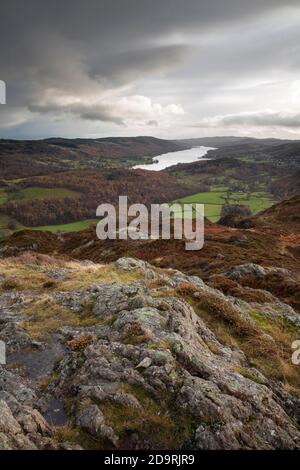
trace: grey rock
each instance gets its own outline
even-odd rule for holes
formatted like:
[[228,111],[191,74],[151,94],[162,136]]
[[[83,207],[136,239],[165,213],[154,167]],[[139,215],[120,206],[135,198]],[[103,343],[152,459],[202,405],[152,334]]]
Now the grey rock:
[[151,366],[152,362],[151,358],[147,357],[146,357],[135,367],[138,368],[143,368],[145,369]]
[[[38,377],[27,372],[0,367],[0,449],[58,448],[63,449],[81,449],[76,442],[55,442],[55,429],[45,420],[47,404],[52,398],[68,404],[69,425],[77,427],[90,434],[93,441],[111,448],[150,448],[167,445],[163,433],[169,439],[173,438],[174,428],[169,423],[179,427],[184,416],[184,425],[190,422],[188,436],[180,436],[178,447],[192,446],[201,449],[300,449],[300,434],[297,425],[299,400],[287,393],[280,383],[273,384],[247,360],[244,353],[236,347],[226,346],[219,341],[207,322],[198,316],[199,310],[193,308],[194,300],[199,305],[208,298],[229,308],[236,317],[253,328],[255,324],[248,312],[255,310],[269,318],[289,318],[297,326],[299,317],[297,312],[274,297],[265,295],[263,303],[248,303],[238,298],[227,296],[208,286],[198,276],[188,276],[175,270],[158,269],[143,261],[122,257],[114,266],[114,270],[139,272],[140,281],[126,284],[95,283],[77,292],[47,292],[53,299],[80,317],[86,304],[92,306],[93,322],[88,325],[63,326],[42,345],[38,344],[33,352],[34,343],[22,328],[22,309],[36,293],[11,292],[0,295],[0,335],[15,349],[20,351],[33,366],[45,354],[52,357],[44,368],[49,375],[43,390],[38,383]],[[227,274],[236,280],[245,275],[265,276],[270,270],[252,263],[232,268]],[[77,350],[65,349],[65,341],[87,334],[94,338]],[[145,437],[145,430],[152,419],[156,423],[168,423],[162,433],[148,433]],[[177,295],[183,282],[191,293],[191,304]],[[121,417],[118,426],[111,416],[112,410]],[[51,353],[54,345],[58,345],[59,358]],[[261,340],[272,341],[270,337],[261,332]],[[56,268],[55,277],[60,280],[60,269]],[[149,279],[160,281],[150,284]]]
[[146,268],[144,267],[148,264],[146,262],[132,258],[127,257],[129,258],[123,257],[125,258],[119,258],[115,263],[116,267],[122,270],[127,271],[134,270],[138,268]]
[[253,263],[249,263],[247,264],[240,265],[232,268],[226,273],[226,276],[230,279],[238,281],[241,277],[251,275],[249,276],[254,276],[259,278],[263,278],[266,274],[266,270],[261,266]]
[[108,285],[103,285],[98,287],[96,295],[96,299],[95,304],[93,308],[93,313],[98,316],[104,319],[104,318],[115,314],[127,308],[129,301],[129,297],[137,293],[138,289],[138,286],[130,286]]
[[117,446],[118,440],[118,436],[114,433],[113,429],[105,424],[105,420],[103,414],[100,410],[97,405],[91,405],[79,412],[77,416],[77,425],[81,427],[93,435],[101,438],[106,439],[111,442],[115,446]]

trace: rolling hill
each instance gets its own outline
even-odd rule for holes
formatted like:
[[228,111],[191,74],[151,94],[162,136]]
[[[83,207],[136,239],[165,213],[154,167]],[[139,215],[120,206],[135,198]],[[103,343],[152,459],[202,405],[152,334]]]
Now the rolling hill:
[[131,167],[135,164],[151,161],[153,156],[190,147],[186,145],[152,137],[117,137],[115,138],[87,139],[74,139],[54,138],[42,140],[21,141],[13,140],[0,140],[0,174],[2,179],[8,180],[36,175],[43,175],[67,170],[88,169],[96,169],[115,166]]

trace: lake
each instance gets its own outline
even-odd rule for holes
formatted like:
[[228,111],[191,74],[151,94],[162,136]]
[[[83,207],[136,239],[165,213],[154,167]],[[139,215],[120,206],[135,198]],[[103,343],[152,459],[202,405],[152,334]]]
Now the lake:
[[149,170],[160,171],[168,167],[182,163],[190,163],[202,159],[206,155],[209,150],[213,150],[215,148],[200,146],[189,149],[175,152],[170,152],[154,157],[153,158],[153,164],[149,164],[137,165],[132,168],[135,169],[140,169]]

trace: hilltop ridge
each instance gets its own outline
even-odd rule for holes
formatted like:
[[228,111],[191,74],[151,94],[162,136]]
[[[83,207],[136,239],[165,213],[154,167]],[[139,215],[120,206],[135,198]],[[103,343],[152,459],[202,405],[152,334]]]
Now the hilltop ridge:
[[82,139],[50,138],[42,140],[0,140],[0,173],[3,179],[18,178],[41,175],[63,171],[78,169],[94,169],[106,167],[112,167],[115,160],[120,166],[129,167],[135,164],[151,162],[153,156],[186,148],[187,145],[152,137],[111,137],[95,139]]

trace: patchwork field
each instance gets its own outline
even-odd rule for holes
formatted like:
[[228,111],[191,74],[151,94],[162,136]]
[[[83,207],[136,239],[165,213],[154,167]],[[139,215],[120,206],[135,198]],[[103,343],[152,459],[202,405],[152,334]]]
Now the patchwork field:
[[[205,216],[212,222],[218,222],[223,204],[242,204],[248,206],[253,214],[263,210],[275,203],[270,194],[266,192],[254,192],[250,194],[246,194],[242,192],[228,193],[225,186],[217,186],[210,192],[201,192],[181,198],[175,201],[182,204],[187,203],[193,203],[191,204],[201,203],[205,205]],[[59,199],[67,197],[79,197],[81,193],[63,188],[53,188],[53,189],[37,187],[32,187],[18,190],[14,192],[10,192],[9,197],[10,200],[28,200]],[[33,230],[56,232],[70,232],[83,230],[95,223],[95,219],[85,219],[70,223],[29,227]],[[13,232],[26,228],[25,226],[9,216],[0,213],[0,238],[7,236]],[[4,204],[7,200],[8,196],[5,190],[0,190],[0,204]]]
[[176,178],[159,172],[145,172],[138,170],[109,169],[101,171],[79,171],[63,172],[52,175],[44,175],[28,178],[18,182],[10,180],[2,180],[2,187],[0,180],[1,202],[0,213],[6,216],[5,222],[2,224],[1,237],[21,228],[55,231],[76,231],[85,229],[90,225],[90,221],[95,218],[96,208],[102,202],[117,204],[119,195],[126,194],[130,203],[141,202],[146,204],[167,202],[174,199],[197,191],[197,187],[189,187],[178,184]]
[[[68,198],[75,198],[80,197],[80,192],[75,191],[65,188],[54,188],[32,187],[16,189],[15,190],[9,189],[0,189],[0,206],[10,201],[30,201],[55,199],[53,200]],[[73,223],[58,225],[51,225],[35,227],[30,228],[34,230],[51,231],[53,232],[58,231],[65,231],[65,232],[82,230],[89,227],[93,221],[91,220],[83,220]],[[23,224],[6,214],[0,212],[0,238],[6,237],[15,231],[22,230],[26,228]],[[17,183],[17,181],[10,181],[10,183]]]
[[[12,180],[6,179],[0,187],[0,239],[15,231],[26,228],[53,232],[60,231],[67,232],[84,230],[94,222],[94,209],[100,200],[115,203],[119,194],[127,194],[132,201],[138,202],[141,196],[146,204],[172,201],[182,203],[201,203],[205,205],[205,216],[212,222],[219,221],[223,204],[235,205],[240,204],[250,207],[251,213],[255,214],[273,205],[279,199],[273,189],[278,187],[282,177],[282,170],[272,164],[261,159],[257,161],[251,155],[246,158],[213,160],[179,165],[162,172],[147,172],[117,169],[85,171],[70,171]],[[68,198],[73,198],[72,204]]]
[[182,204],[187,203],[193,203],[191,204],[201,203],[205,205],[205,215],[211,222],[217,222],[220,217],[222,205],[227,204],[242,204],[249,207],[252,213],[254,214],[268,208],[274,204],[274,199],[272,199],[271,195],[265,192],[255,192],[248,194],[241,192],[230,193],[230,195],[222,188],[223,190],[218,189],[210,192],[201,192],[187,197],[181,198],[176,201]]
[[[34,227],[30,227],[30,230],[42,231],[55,232],[75,232],[83,230],[90,227],[94,223],[96,222],[96,219],[88,219],[80,221],[66,224],[57,225],[53,225]],[[0,214],[0,239],[4,237],[9,236],[12,232],[26,229],[27,227],[15,221],[9,217],[3,214]],[[14,229],[9,228],[13,222]]]

